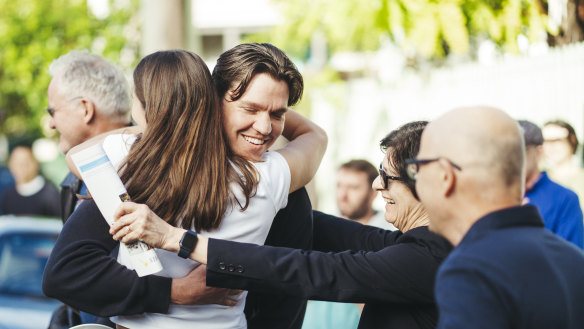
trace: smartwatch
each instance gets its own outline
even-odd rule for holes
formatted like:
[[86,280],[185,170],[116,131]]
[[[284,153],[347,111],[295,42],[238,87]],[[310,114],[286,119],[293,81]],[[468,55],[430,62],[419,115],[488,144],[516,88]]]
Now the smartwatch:
[[198,240],[196,232],[189,230],[183,234],[183,235],[179,243],[180,247],[178,254],[179,257],[186,258],[184,259],[189,258],[190,253],[191,254],[195,247],[197,240]]

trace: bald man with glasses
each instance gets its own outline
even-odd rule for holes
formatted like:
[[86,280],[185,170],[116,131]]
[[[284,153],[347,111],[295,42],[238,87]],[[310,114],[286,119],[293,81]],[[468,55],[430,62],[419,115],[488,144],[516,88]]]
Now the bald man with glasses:
[[419,197],[429,214],[431,230],[445,237],[455,248],[440,267],[436,280],[435,291],[439,312],[438,328],[583,328],[584,314],[581,309],[584,304],[584,255],[580,249],[546,230],[536,206],[521,206],[524,193],[525,147],[522,133],[517,123],[501,110],[485,107],[474,107],[454,110],[431,122],[423,133],[420,149],[416,158],[407,161],[408,175],[416,180],[416,187]]

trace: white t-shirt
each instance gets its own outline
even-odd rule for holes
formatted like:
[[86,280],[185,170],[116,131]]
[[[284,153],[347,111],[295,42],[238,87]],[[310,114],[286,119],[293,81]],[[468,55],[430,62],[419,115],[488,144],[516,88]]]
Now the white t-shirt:
[[[291,178],[288,165],[283,156],[276,152],[266,152],[263,157],[263,162],[253,163],[259,172],[260,178],[256,193],[251,199],[247,209],[242,213],[238,205],[228,207],[221,224],[217,230],[200,232],[202,236],[258,244],[264,244],[274,217],[278,211],[286,206]],[[168,314],[146,313],[141,315],[113,317],[111,321],[132,329],[143,328],[203,328],[207,329],[220,328],[246,328],[247,324],[243,311],[247,292],[243,292],[238,298],[237,306],[229,307],[215,304],[207,305],[179,305],[171,304]],[[184,277],[200,264],[194,261],[180,258],[176,253],[172,253],[164,250],[156,249],[164,269],[155,275],[176,278]],[[106,153],[115,167],[119,166],[127,154],[131,145],[135,139],[125,135],[113,135],[107,137],[103,144]],[[127,253],[120,252],[117,258],[119,262],[131,269]],[[234,183],[232,189],[243,205],[245,200],[239,187]]]

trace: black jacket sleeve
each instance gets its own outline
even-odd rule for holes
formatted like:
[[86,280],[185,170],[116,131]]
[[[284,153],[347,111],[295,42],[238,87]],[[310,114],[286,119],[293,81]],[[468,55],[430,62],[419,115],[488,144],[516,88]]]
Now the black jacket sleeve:
[[[306,308],[306,299],[279,293],[264,293],[256,291],[248,292],[245,308],[245,312],[249,329],[301,329]],[[265,245],[305,249],[312,249],[312,207],[305,187],[289,194],[287,206],[278,212],[273,222],[266,240]]]
[[347,302],[433,303],[432,293],[435,274],[439,263],[424,246],[414,243],[399,243],[375,252],[354,252],[328,253],[246,244],[220,240],[210,239],[208,249],[207,285],[217,286],[255,291],[278,292],[310,299]]
[[397,239],[403,234],[399,231],[390,231],[371,226],[365,225],[338,217],[317,211],[313,211],[314,235],[313,250],[328,252],[339,252],[347,250],[360,251],[358,250],[371,251],[377,251],[396,243]]
[[148,312],[167,313],[170,301],[171,279],[151,275],[139,278],[135,272],[118,263],[116,259],[110,256],[111,251],[117,246],[118,242],[112,239],[108,231],[109,227],[93,200],[87,200],[80,205],[66,222],[46,265],[43,280],[43,290],[46,295],[60,300],[66,304],[86,312],[103,317],[118,315],[128,315]]

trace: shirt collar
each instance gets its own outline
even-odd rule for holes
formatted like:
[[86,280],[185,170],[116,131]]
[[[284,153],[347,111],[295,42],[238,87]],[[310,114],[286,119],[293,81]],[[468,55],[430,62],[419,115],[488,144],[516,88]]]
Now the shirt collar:
[[492,212],[484,216],[474,223],[462,240],[460,244],[470,241],[476,240],[488,231],[520,226],[545,227],[538,210],[534,205],[526,205],[507,208]]
[[16,189],[19,194],[23,196],[29,196],[33,195],[37,193],[43,188],[45,184],[45,180],[40,176],[36,176],[35,178],[28,182],[23,184],[17,185],[16,184]]
[[534,191],[535,190],[541,185],[545,184],[549,179],[546,172],[544,171],[543,170],[540,174],[540,176],[536,183],[534,184],[528,192]]

